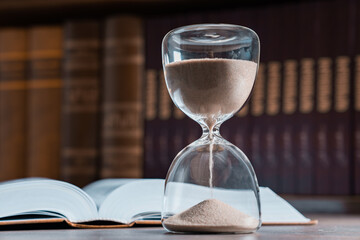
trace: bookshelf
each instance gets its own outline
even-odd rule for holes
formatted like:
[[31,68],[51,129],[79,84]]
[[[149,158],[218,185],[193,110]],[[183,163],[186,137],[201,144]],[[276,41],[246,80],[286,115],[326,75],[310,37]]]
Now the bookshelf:
[[[94,19],[103,25],[110,16],[130,14],[143,19],[144,79],[141,85],[142,100],[146,102],[148,87],[154,89],[153,107],[158,109],[160,96],[162,74],[160,56],[160,43],[163,36],[168,30],[181,25],[205,22],[226,22],[245,25],[254,29],[259,35],[262,42],[262,65],[261,72],[263,76],[262,86],[255,86],[263,97],[253,94],[264,105],[259,107],[259,102],[250,100],[247,112],[243,117],[239,115],[224,125],[225,137],[243,148],[250,159],[254,159],[255,170],[259,173],[260,184],[266,184],[266,178],[272,178],[272,187],[285,194],[308,196],[320,195],[329,198],[339,195],[349,197],[360,194],[360,138],[359,109],[355,109],[357,92],[353,91],[360,83],[357,55],[360,51],[354,43],[360,38],[360,34],[356,27],[360,22],[360,16],[353,9],[360,9],[360,5],[355,1],[324,0],[312,1],[269,1],[263,0],[221,1],[221,3],[215,1],[163,0],[64,0],[47,1],[43,0],[5,0],[0,2],[0,28],[9,27],[28,28],[32,26],[45,25],[63,26],[66,21],[73,19],[77,20]],[[175,154],[189,142],[197,138],[200,132],[195,123],[178,113],[171,102],[169,107],[170,119],[160,119],[155,108],[155,118],[145,119],[144,138],[145,177],[165,177],[166,171]],[[279,96],[279,115],[266,116],[269,72],[272,78],[281,78],[279,85],[271,95]],[[311,86],[312,95],[305,95],[307,99],[312,98],[314,108],[308,113],[302,113],[298,107],[299,99],[293,100],[304,94],[301,89]],[[270,124],[277,124],[276,146],[275,165],[271,165],[271,160],[268,153],[273,148],[262,138],[266,134],[271,135]],[[348,106],[347,110],[336,112],[335,101],[342,96],[347,98]],[[323,113],[316,110],[318,102],[329,105],[330,110]],[[266,176],[266,167],[262,162],[265,157],[268,165],[278,171]],[[307,78],[308,83],[305,87],[299,83],[311,72],[313,82]],[[333,38],[337,33],[346,36],[344,45],[339,39]],[[307,19],[300,13],[311,9],[311,19]],[[175,138],[170,140],[167,130],[179,135]],[[321,88],[327,91],[317,95],[319,79]],[[184,132],[174,128],[178,124],[183,125]],[[165,152],[161,146],[167,143],[169,151]],[[295,156],[300,156],[302,151],[306,153],[302,155],[301,164]],[[259,116],[253,112],[264,107]],[[253,125],[260,125],[263,129],[255,129]],[[238,126],[243,125],[248,126],[245,130]],[[340,86],[342,90],[338,91],[334,86]],[[306,179],[298,187],[300,179]],[[160,164],[153,159],[162,159]],[[294,100],[295,104],[285,104]],[[288,112],[283,112],[281,108],[286,108]],[[285,146],[287,151],[280,152]],[[349,83],[344,88],[343,82]],[[310,145],[306,140],[313,141]],[[338,74],[337,69],[343,71]],[[97,173],[95,179],[101,174]],[[99,167],[98,161],[95,165]]]

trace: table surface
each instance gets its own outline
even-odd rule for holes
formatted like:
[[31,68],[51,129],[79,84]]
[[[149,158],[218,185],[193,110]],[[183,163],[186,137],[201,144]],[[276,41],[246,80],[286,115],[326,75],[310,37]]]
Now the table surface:
[[173,239],[173,240],[196,239],[243,239],[250,240],[265,239],[269,240],[276,239],[360,239],[360,215],[321,215],[306,215],[312,219],[319,219],[318,225],[302,226],[263,226],[256,233],[250,234],[175,234],[167,233],[162,227],[140,227],[120,229],[72,229],[50,230],[29,230],[7,231],[0,231],[0,240],[4,239],[8,240],[19,239],[35,239],[39,240],[46,239],[80,239],[97,240],[116,239],[133,240],[137,239],[152,240]]

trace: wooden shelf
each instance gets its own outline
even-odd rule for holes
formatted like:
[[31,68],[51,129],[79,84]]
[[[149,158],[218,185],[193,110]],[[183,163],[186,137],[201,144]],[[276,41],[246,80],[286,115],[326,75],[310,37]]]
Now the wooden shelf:
[[274,4],[285,1],[277,0],[240,0],[236,1],[230,0],[217,1],[213,0],[199,0],[195,1],[187,0],[2,0],[0,3],[0,26],[13,25],[52,23],[57,23],[65,19],[74,18],[101,18],[108,15],[125,13],[145,15],[145,16],[152,15],[182,13],[193,11],[198,11],[215,10],[227,8],[257,6],[263,4]]

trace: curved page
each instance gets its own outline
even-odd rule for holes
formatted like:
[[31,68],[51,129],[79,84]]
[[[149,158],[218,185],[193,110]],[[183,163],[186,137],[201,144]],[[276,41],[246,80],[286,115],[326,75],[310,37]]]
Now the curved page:
[[62,216],[72,222],[83,222],[95,220],[98,218],[97,209],[94,202],[84,191],[77,187],[68,183],[55,180],[45,179],[23,179],[6,182],[0,184],[0,220],[2,218],[20,215],[32,214],[56,217]]
[[164,180],[156,179],[150,179],[146,180],[139,180],[128,183],[116,189],[108,195],[100,207],[99,211],[99,215],[102,220],[107,220],[125,223],[129,223],[138,220],[153,219],[157,218],[159,221],[161,211],[164,188]]

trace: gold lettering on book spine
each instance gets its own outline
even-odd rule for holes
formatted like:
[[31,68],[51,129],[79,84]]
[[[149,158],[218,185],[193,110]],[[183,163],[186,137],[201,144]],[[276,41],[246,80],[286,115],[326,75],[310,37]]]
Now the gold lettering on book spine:
[[350,87],[349,89],[350,83],[350,58],[346,56],[340,56],[336,58],[336,66],[335,71],[336,69],[335,80],[335,111],[338,112],[344,112],[348,110],[349,109]]
[[318,71],[317,78],[318,76],[317,87],[317,111],[321,113],[325,113],[329,112],[331,108],[332,86],[332,59],[327,57],[323,57],[318,60]]
[[284,85],[283,92],[283,112],[286,114],[292,114],[296,111],[297,101],[297,94],[298,72],[298,62],[295,60],[286,60],[284,63],[284,71],[283,69],[284,76],[283,87]]
[[280,109],[280,102],[281,80],[281,66],[280,62],[273,61],[268,63],[268,74],[267,99],[266,103],[267,107],[267,111],[266,109],[267,114],[272,116],[278,114]]
[[253,95],[251,98],[251,114],[254,116],[259,116],[263,114],[264,112],[264,105],[265,85],[265,71],[266,67],[264,63],[260,63],[258,71],[257,78],[255,82],[254,90],[253,91]]
[[142,135],[141,126],[142,122],[141,121],[141,104],[136,102],[125,102],[116,104],[106,103],[104,104],[103,135],[104,138],[121,137],[141,139]]
[[299,95],[300,99],[299,104],[300,104],[299,108],[301,113],[309,113],[313,110],[314,106],[314,60],[310,58],[305,58],[301,60],[300,75],[300,91]]

